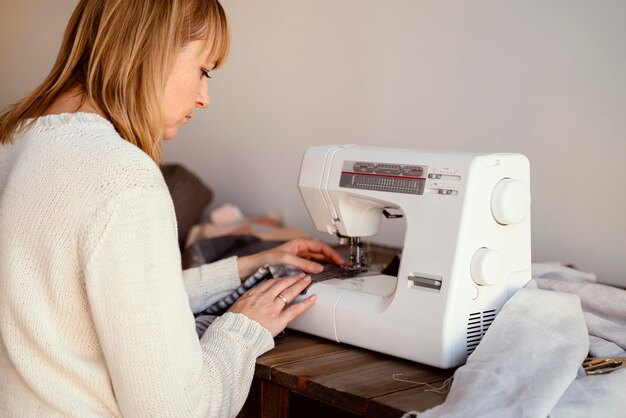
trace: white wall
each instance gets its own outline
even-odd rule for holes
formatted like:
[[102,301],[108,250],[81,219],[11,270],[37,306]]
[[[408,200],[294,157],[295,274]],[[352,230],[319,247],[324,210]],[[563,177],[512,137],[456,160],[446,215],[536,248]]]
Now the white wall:
[[[626,110],[626,3],[622,0],[483,0],[461,1],[419,0],[223,0],[232,28],[233,48],[230,60],[211,80],[212,107],[198,113],[176,140],[166,145],[166,160],[184,162],[215,190],[215,203],[237,203],[249,216],[281,211],[288,225],[310,230],[311,225],[296,187],[301,154],[310,145],[336,143],[458,150],[523,152],[531,160],[533,211],[533,260],[573,262],[580,269],[597,273],[601,281],[625,285],[626,214]],[[63,0],[0,1],[0,46],[3,80],[0,91],[0,106],[16,100],[45,75],[54,57],[64,23],[75,1]],[[382,241],[399,243],[399,228],[386,227]]]

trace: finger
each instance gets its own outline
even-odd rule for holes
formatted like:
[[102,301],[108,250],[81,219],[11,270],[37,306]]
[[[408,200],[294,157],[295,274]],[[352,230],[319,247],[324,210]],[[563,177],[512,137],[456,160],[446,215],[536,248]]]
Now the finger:
[[322,245],[321,250],[321,251],[326,258],[338,264],[342,264],[342,263],[346,262],[336,250],[331,247],[327,245]]
[[305,245],[308,251],[308,255],[317,259],[325,259],[336,263],[341,264],[345,261],[340,255],[337,251],[327,244],[323,243],[319,241],[310,241]]
[[289,303],[295,296],[292,291],[289,290],[292,286],[303,280],[305,278],[304,274],[300,274],[295,276],[287,276],[276,279],[271,287],[267,289],[266,293],[272,298],[276,298],[280,294],[285,296],[289,296],[288,301]]
[[[274,286],[277,279],[273,278],[269,278],[256,285],[248,290],[244,293],[249,295],[266,292],[269,289]],[[302,277],[304,276],[303,274]]]
[[317,253],[319,254],[312,254],[311,253],[310,258],[317,261],[327,262],[326,263],[330,262],[337,265],[344,265],[349,263],[339,255],[338,256],[338,253],[336,257]]
[[307,254],[307,256],[314,260],[327,260],[328,258],[327,256],[321,253],[309,253],[311,254]]
[[285,264],[289,264],[294,266],[308,273],[319,273],[324,270],[322,265],[314,261],[310,260],[288,253],[284,253],[282,257],[282,262]]
[[281,246],[283,250],[299,256],[308,256],[314,253],[319,253],[322,251],[321,249],[324,244],[319,241],[308,239],[296,239],[289,242]]
[[312,280],[310,276],[305,276],[307,277],[302,278],[289,286],[283,289],[277,296],[278,300],[284,302],[280,296],[282,295],[288,301],[284,304],[289,304],[299,295],[310,285]]
[[282,303],[282,308],[285,308],[290,302],[288,298],[281,292],[274,298],[274,302],[277,302]]
[[282,311],[281,316],[287,323],[292,321],[295,318],[313,306],[313,305],[317,300],[317,295],[312,295],[297,303],[292,304]]
[[343,265],[348,264],[348,262],[342,258],[338,252],[329,245],[320,241],[308,239],[297,239],[288,242],[278,247],[283,251],[293,254],[300,257],[311,258],[318,260],[332,261],[334,264]]

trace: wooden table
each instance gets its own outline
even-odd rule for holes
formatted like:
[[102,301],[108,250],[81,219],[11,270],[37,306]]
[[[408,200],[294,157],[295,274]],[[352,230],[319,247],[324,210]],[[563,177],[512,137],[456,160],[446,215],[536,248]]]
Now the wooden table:
[[441,393],[429,390],[429,384],[438,388],[454,373],[454,369],[444,370],[400,359],[360,348],[323,339],[288,329],[276,339],[276,348],[257,359],[255,375],[250,394],[238,418],[307,418],[311,417],[338,418],[366,417],[377,418],[393,417],[399,418],[406,412],[414,410],[421,411],[434,407],[445,400],[447,392]]

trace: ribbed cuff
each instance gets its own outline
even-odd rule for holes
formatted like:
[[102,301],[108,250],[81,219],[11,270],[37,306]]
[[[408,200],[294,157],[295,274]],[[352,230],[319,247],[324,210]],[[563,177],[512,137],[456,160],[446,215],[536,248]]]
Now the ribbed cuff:
[[241,282],[238,276],[237,257],[231,257],[216,262],[189,269],[183,271],[183,281],[190,300],[190,307],[194,313],[198,313],[205,309],[240,286]]
[[235,313],[227,312],[214,321],[202,338],[203,341],[206,338],[212,338],[207,335],[218,333],[232,333],[237,335],[243,344],[247,345],[255,357],[257,357],[274,348],[274,340],[270,332],[257,322],[240,313]]

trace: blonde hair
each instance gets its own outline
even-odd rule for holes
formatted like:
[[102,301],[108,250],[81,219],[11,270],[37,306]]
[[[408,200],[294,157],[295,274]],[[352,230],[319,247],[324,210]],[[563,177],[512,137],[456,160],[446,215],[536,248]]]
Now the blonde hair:
[[163,96],[170,67],[179,48],[189,41],[204,40],[210,53],[209,59],[219,67],[227,57],[230,43],[224,10],[217,0],[81,0],[69,21],[56,62],[47,78],[29,95],[4,111],[0,118],[0,144],[10,143],[15,132],[26,126],[25,121],[42,115],[60,95],[74,88],[80,88],[83,102],[89,98],[99,113],[111,122],[122,137],[140,148],[158,162],[161,157],[161,145],[164,126]]

